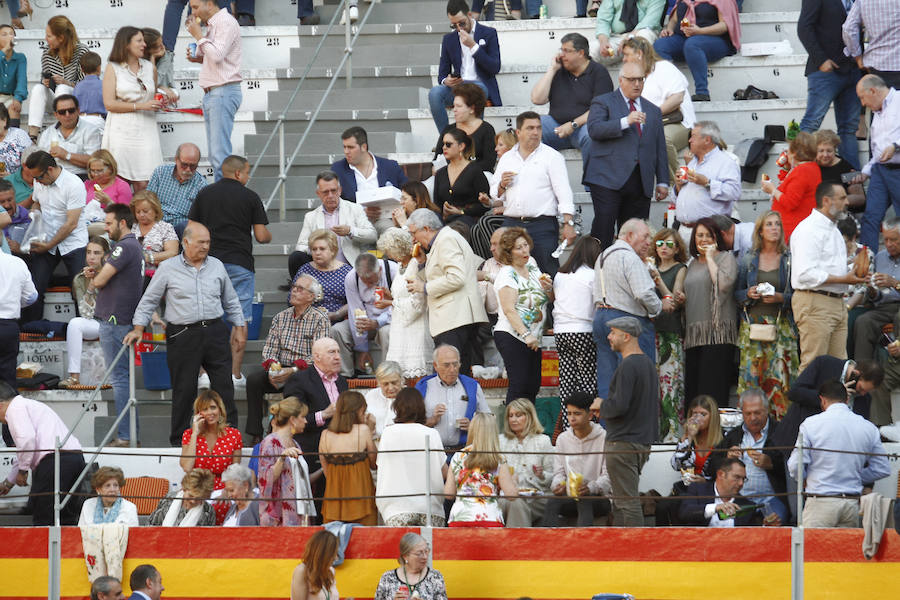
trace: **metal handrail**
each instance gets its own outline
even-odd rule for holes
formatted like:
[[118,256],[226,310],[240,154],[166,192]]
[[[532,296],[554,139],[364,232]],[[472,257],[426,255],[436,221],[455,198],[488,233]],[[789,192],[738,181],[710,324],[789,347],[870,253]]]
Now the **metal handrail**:
[[[342,59],[336,68],[320,100],[306,126],[304,132],[287,162],[284,159],[284,122],[288,111],[299,90],[299,85],[276,123],[276,127],[271,134],[254,168],[259,165],[269,142],[276,132],[279,134],[279,171],[278,180],[274,188],[264,202],[264,206],[267,211],[277,193],[281,195],[280,218],[284,220],[286,212],[284,189],[287,174],[318,118],[320,112],[342,71],[344,67],[351,59],[353,49],[376,3],[372,2],[358,24],[356,33],[350,38],[351,27],[347,18],[346,31],[347,40]],[[347,71],[347,83],[349,88],[352,80],[352,66]],[[338,10],[332,18],[332,25],[338,13],[343,11]],[[345,0],[341,1],[342,6]],[[311,60],[307,72],[312,62]]]

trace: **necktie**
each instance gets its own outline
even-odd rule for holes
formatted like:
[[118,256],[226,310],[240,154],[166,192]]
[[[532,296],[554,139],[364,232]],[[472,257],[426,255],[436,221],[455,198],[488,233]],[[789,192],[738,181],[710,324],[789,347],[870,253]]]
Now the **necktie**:
[[[639,136],[642,135],[642,128],[640,122],[635,122],[633,125],[636,129]],[[630,112],[635,112],[637,109],[635,105],[633,100],[629,100],[629,106]]]

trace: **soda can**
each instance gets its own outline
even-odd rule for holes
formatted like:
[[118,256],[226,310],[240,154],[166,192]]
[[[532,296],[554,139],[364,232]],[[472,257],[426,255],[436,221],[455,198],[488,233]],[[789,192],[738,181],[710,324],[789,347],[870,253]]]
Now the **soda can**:
[[165,94],[157,92],[154,97],[155,101],[160,103],[163,104],[166,102],[166,98]]
[[686,182],[688,176],[689,170],[687,166],[682,166],[678,168],[677,174],[678,180],[682,182]]
[[547,6],[542,4],[540,7],[539,12],[539,19],[547,19],[549,15],[548,14],[548,8]]
[[194,42],[188,44],[188,46],[190,53],[191,57],[196,57],[197,55],[197,44]]
[[789,159],[787,151],[782,151],[782,152],[777,159],[776,164],[780,167],[785,167],[788,165]]
[[383,301],[385,297],[385,290],[383,287],[379,286],[375,288],[374,293],[374,297],[376,302]]

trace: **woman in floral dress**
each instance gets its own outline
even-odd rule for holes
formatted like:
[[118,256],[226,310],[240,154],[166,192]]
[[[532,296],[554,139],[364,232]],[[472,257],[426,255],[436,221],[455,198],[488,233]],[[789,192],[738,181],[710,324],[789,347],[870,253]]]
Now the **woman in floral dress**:
[[[259,479],[260,496],[269,500],[260,502],[260,526],[288,526],[309,525],[315,513],[313,504],[313,511],[302,515],[298,514],[296,497],[311,497],[311,490],[308,481],[308,470],[301,450],[292,436],[303,431],[305,427],[308,408],[294,397],[288,397],[269,408],[272,415],[272,433],[262,440],[259,451]],[[307,480],[298,483],[294,479],[289,463],[291,459],[298,461],[299,473],[307,475]],[[309,507],[312,501],[300,505]]]

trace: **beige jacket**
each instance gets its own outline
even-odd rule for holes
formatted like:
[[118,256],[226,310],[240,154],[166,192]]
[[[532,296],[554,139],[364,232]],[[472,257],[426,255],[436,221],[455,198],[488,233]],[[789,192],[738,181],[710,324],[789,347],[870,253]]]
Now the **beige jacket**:
[[429,328],[432,336],[466,325],[488,321],[483,301],[478,289],[476,271],[482,259],[475,255],[468,243],[455,231],[447,227],[442,227],[433,240],[428,253],[424,269],[420,269],[419,274],[426,281],[426,295],[429,313]]
[[[354,266],[356,259],[361,252],[374,248],[377,237],[375,227],[368,219],[362,206],[358,204],[341,199],[338,208],[339,224],[345,224],[350,226],[350,235],[337,237],[341,250],[350,265]],[[325,219],[322,205],[305,214],[303,225],[295,247],[297,251],[309,252],[308,240],[313,231],[324,228]]]

